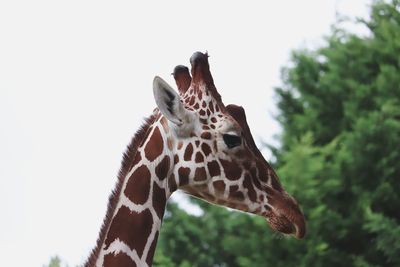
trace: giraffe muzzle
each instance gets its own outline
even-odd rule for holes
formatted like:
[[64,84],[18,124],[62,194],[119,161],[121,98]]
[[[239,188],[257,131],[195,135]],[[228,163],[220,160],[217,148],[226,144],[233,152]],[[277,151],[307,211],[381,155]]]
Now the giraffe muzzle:
[[269,204],[271,208],[265,215],[267,221],[271,228],[282,233],[294,235],[296,238],[301,239],[305,236],[306,231],[306,227],[305,218],[299,207],[299,206],[296,200],[285,192],[279,192],[275,191],[275,194],[269,198]]
[[294,235],[296,238],[301,239],[305,236],[306,231],[304,217],[302,214],[298,217],[289,218],[284,215],[278,215],[272,212],[272,214],[267,215],[267,221],[271,228],[275,230],[284,234],[287,234]]

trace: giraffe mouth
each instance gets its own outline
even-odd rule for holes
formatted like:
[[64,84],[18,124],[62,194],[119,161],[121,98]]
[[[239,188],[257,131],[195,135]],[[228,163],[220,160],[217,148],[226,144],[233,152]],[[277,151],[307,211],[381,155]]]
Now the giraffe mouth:
[[266,215],[266,219],[271,228],[275,230],[284,234],[293,235],[297,238],[301,239],[304,237],[305,233],[305,225],[304,218],[301,214],[301,218],[294,218],[290,219],[283,215],[279,215],[274,213],[275,212],[272,212]]
[[269,202],[267,206],[268,210],[264,215],[267,221],[271,228],[284,234],[294,235],[296,238],[301,239],[305,236],[306,231],[306,227],[305,218],[298,205],[297,201],[285,192],[279,192],[275,191],[269,198]]

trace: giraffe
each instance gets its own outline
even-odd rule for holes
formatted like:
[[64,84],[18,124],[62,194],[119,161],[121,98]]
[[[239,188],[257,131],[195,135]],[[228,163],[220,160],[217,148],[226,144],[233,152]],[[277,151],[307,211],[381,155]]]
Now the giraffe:
[[161,78],[156,76],[153,82],[153,92],[157,107],[133,138],[124,155],[116,186],[110,197],[107,213],[96,245],[84,266],[102,266],[106,267],[121,266],[151,266],[167,200],[178,189],[211,203],[263,216],[274,230],[300,238],[305,235],[305,220],[297,202],[283,188],[275,172],[263,157],[254,142],[242,107],[234,105],[225,106],[214,84],[209,66],[207,53],[195,52],[190,59],[191,73],[187,67],[180,65],[175,68],[173,74],[179,94]]

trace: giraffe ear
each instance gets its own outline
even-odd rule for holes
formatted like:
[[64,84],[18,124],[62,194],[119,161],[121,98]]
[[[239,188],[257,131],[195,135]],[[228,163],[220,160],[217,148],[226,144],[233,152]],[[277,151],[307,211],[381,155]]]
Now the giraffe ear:
[[153,91],[156,103],[161,113],[169,120],[179,126],[182,125],[187,112],[180,101],[180,97],[170,85],[160,77],[156,76],[153,81]]

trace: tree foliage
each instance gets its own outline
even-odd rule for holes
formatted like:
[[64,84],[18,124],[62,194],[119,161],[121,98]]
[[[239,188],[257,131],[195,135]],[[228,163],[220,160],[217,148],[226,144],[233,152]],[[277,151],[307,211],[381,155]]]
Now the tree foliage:
[[43,267],[61,267],[61,261],[59,257],[58,256],[55,256],[51,257],[51,258],[48,265],[44,265]]
[[283,70],[283,86],[276,89],[280,114],[278,119],[283,128],[280,148],[275,150],[277,171],[286,189],[299,200],[307,219],[308,233],[305,239],[301,241],[284,237],[269,230],[263,218],[251,216],[198,202],[205,211],[204,215],[197,217],[186,214],[173,203],[169,204],[155,258],[155,266],[363,266],[400,266],[400,56],[400,1],[393,0],[389,3],[381,1],[374,2],[369,20],[359,22],[369,27],[370,33],[366,38],[350,34],[336,27],[331,35],[326,40],[326,45],[320,49],[295,51],[292,55],[292,65]]

